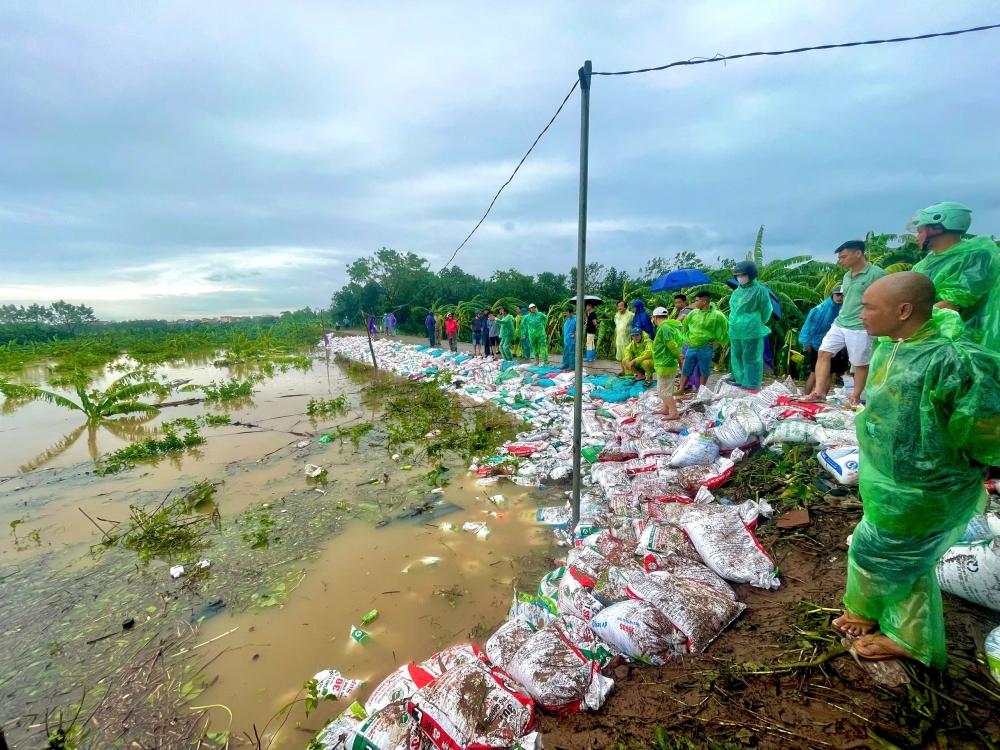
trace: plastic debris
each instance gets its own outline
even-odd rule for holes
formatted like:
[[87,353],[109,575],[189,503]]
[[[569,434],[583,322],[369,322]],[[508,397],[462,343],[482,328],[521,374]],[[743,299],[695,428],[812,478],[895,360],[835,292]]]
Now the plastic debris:
[[373,609],[363,616],[360,621],[362,625],[367,625],[377,619],[379,615],[378,609]]
[[320,476],[324,470],[321,466],[310,463],[307,463],[304,467],[304,472],[305,476],[311,478],[315,478]]
[[412,568],[422,566],[429,566],[436,565],[441,559],[440,557],[432,556],[426,556],[410,563],[402,569],[401,573],[408,573]]
[[996,627],[986,636],[984,649],[986,656],[987,666],[994,681],[1000,684],[1000,627]]
[[370,635],[362,629],[352,624],[350,634],[351,638],[358,643],[365,643],[370,639]]
[[169,574],[173,579],[177,579],[184,575],[185,569],[183,565],[176,565],[169,568]]
[[333,438],[331,434],[324,434],[319,438],[319,442],[325,444],[332,442]]
[[341,698],[345,697],[356,690],[364,682],[361,680],[344,678],[339,671],[332,669],[326,669],[313,676],[318,683],[316,693],[320,698],[332,695]]

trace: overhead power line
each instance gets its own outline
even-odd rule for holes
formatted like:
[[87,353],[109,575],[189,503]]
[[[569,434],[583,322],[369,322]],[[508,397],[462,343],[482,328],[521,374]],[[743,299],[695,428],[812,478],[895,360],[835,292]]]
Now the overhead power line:
[[[936,32],[910,36],[826,44],[771,51],[758,51],[726,55],[719,54],[708,58],[700,57],[677,61],[657,66],[617,71],[592,71],[591,76],[619,76],[655,72],[677,67],[717,63],[753,57],[773,57],[818,51],[918,41],[944,37],[952,37],[972,33],[1000,29],[1000,23],[948,31]],[[442,266],[441,271],[447,268],[488,217],[502,192],[512,181],[528,157],[559,115],[579,84],[577,78],[559,105],[555,112],[517,164],[510,176],[498,189],[486,210],[466,237],[456,248],[446,263]]]
[[511,182],[535,147],[557,118],[579,84],[579,80],[577,78],[550,119],[534,140],[531,145],[522,157],[507,180],[501,185],[484,213],[465,239],[461,242],[441,269],[442,270],[448,267],[460,251],[487,218],[502,192]]
[[819,45],[772,51],[759,51],[729,55],[718,55],[708,58],[693,58],[686,60],[673,62],[660,66],[618,71],[593,71],[592,76],[614,76],[638,74],[664,70],[675,67],[707,64],[760,56],[780,56],[815,51],[898,43],[954,36],[1000,28],[1000,23],[950,31],[929,33],[920,35]]

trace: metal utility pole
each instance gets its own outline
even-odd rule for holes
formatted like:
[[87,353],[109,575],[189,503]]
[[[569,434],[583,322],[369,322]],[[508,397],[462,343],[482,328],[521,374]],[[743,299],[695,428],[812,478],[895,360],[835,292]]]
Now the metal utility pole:
[[584,355],[586,331],[585,306],[585,283],[588,181],[590,92],[592,72],[592,62],[588,59],[579,70],[581,97],[580,163],[579,190],[578,249],[576,288],[576,340],[573,415],[573,439],[572,514],[571,533],[580,519],[581,479],[583,361]]

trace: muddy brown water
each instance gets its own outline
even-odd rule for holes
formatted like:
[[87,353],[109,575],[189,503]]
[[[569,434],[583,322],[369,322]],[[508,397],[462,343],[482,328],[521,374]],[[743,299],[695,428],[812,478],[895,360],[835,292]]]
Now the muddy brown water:
[[[389,672],[408,661],[425,659],[444,646],[483,637],[504,619],[516,578],[550,554],[551,535],[533,523],[533,508],[558,500],[559,490],[524,489],[507,483],[483,488],[456,457],[454,478],[436,495],[419,475],[428,468],[415,459],[392,460],[383,444],[320,444],[316,438],[332,426],[379,418],[359,397],[360,387],[333,362],[317,357],[308,371],[291,370],[258,384],[253,399],[237,404],[168,407],[136,431],[80,428],[80,413],[37,402],[0,416],[0,523],[5,530],[18,519],[17,534],[0,537],[0,609],[32,606],[17,595],[48,577],[115,564],[130,570],[129,585],[144,590],[117,610],[92,612],[103,625],[89,629],[58,623],[41,629],[21,628],[3,632],[0,667],[12,673],[43,663],[48,657],[18,662],[15,653],[40,649],[40,640],[59,650],[43,669],[59,669],[60,653],[95,654],[107,642],[86,643],[119,620],[135,616],[136,627],[120,641],[166,626],[169,605],[193,612],[217,595],[229,605],[197,622],[185,645],[206,666],[197,683],[209,685],[187,706],[222,705],[210,710],[213,730],[231,729],[232,737],[262,729],[317,671],[330,668],[366,683],[349,699],[324,705],[306,718],[300,704],[290,714],[271,747],[298,747],[353,698],[362,699]],[[106,520],[126,520],[130,504],[147,504],[203,479],[221,482],[216,498],[228,535],[203,552],[219,582],[238,589],[243,578],[279,595],[262,606],[249,606],[249,590],[228,597],[225,587],[199,597],[168,576],[169,560],[154,560],[142,567],[126,549],[95,561],[89,549],[102,538],[80,509],[108,528]],[[92,452],[107,453],[165,420],[212,411],[253,426],[202,427],[207,443],[182,455],[104,478],[92,474]],[[87,686],[76,667],[67,665],[61,695],[2,693],[4,725],[13,747],[30,747],[28,726],[47,710],[67,707],[73,689]],[[249,549],[233,526],[247,509],[257,510],[267,502],[281,532],[264,555]],[[453,502],[454,511],[375,526],[372,509],[390,507],[381,517],[394,519],[400,502]],[[158,376],[201,383],[228,378],[231,373],[206,361],[157,368]],[[312,420],[305,415],[308,399],[350,394],[351,410],[343,416]],[[349,632],[373,608],[379,612],[364,643],[354,642]],[[306,461],[327,467],[329,482],[318,485],[303,476]],[[328,523],[333,503],[359,510],[340,523]],[[465,521],[486,522],[491,530],[487,539],[461,530]],[[44,382],[45,368],[36,367],[21,374],[22,382]],[[389,483],[358,486],[387,474]],[[77,606],[101,607],[82,595]],[[112,373],[96,381],[99,387],[118,376]],[[178,393],[171,400],[200,395]],[[40,543],[27,538],[36,529]]]

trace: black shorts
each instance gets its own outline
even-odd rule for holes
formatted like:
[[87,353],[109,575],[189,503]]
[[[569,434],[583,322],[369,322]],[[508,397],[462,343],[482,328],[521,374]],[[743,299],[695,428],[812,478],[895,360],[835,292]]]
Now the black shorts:
[[482,343],[482,331],[472,331],[473,339],[474,344],[478,345]]
[[[849,371],[850,363],[846,347],[831,358],[831,373],[841,375]],[[818,350],[814,348],[803,351],[806,369],[810,372],[814,371],[818,358]]]

